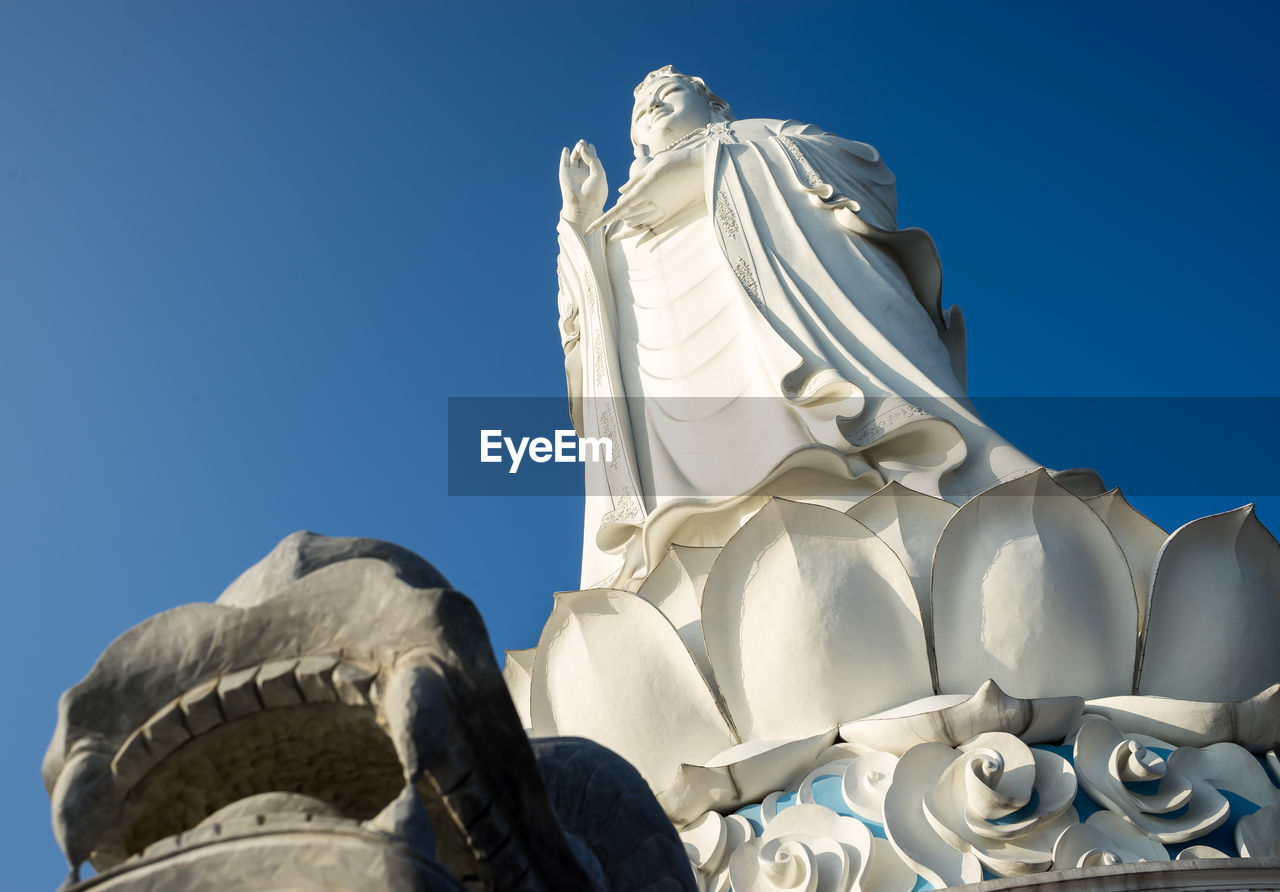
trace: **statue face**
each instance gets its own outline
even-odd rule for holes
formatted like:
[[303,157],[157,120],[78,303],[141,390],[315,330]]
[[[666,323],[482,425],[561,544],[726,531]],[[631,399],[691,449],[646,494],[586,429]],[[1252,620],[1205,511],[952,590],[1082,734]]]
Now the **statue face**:
[[661,151],[691,132],[705,126],[715,119],[707,99],[692,84],[680,77],[670,77],[657,80],[638,96],[633,111],[631,134],[634,142],[648,147],[650,154]]

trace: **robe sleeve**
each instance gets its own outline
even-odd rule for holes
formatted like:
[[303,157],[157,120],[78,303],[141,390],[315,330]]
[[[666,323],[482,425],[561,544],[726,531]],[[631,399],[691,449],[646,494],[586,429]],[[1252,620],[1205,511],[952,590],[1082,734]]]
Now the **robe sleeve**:
[[966,355],[963,317],[957,305],[944,309],[941,302],[942,274],[936,246],[926,231],[917,228],[897,229],[895,178],[875,148],[864,143],[844,139],[810,125],[788,120],[779,124],[773,137],[785,148],[798,185],[812,195],[815,203],[832,211],[837,222],[851,234],[867,239],[883,248],[901,266],[919,303],[932,320],[950,356],[952,368],[961,385],[965,387]]
[[578,436],[585,436],[582,416],[583,376],[581,342],[582,309],[588,284],[588,278],[596,275],[589,262],[582,262],[590,257],[583,239],[567,222],[562,219],[557,229],[560,251],[557,261],[559,328],[564,355],[566,382],[572,423]]
[[[613,574],[613,563],[621,567],[639,558],[623,550],[637,548],[635,531],[644,524],[645,511],[635,458],[628,403],[618,363],[612,290],[608,273],[604,231],[597,231],[585,237],[576,228],[561,218],[558,227],[559,324],[564,355],[571,417],[578,437],[601,438],[612,443],[609,460],[585,462],[585,509],[584,534],[589,548],[604,554]],[[584,558],[584,580],[604,565],[589,569]]]

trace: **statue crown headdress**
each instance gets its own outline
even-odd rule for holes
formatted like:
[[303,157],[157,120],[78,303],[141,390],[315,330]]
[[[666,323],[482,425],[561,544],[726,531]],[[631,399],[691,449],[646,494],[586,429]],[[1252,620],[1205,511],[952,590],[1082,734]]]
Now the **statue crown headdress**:
[[674,77],[679,78],[694,86],[697,91],[707,98],[710,105],[719,113],[723,120],[730,121],[735,119],[727,102],[709,89],[702,78],[685,74],[676,69],[670,64],[647,74],[640,84],[634,88],[633,95],[637,97],[655,81],[660,79]]

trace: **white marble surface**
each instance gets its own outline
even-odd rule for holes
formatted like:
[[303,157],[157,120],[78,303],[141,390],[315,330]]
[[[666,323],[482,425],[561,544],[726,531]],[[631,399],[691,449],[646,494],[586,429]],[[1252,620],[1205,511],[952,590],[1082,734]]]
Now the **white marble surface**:
[[874,148],[795,121],[735,119],[727,104],[701,81],[667,68],[653,72],[636,89],[631,132],[636,158],[615,206],[603,215],[606,175],[591,145],[581,141],[561,154],[560,297],[561,330],[574,424],[582,434],[612,437],[620,448],[616,462],[588,468],[582,585],[633,588],[674,544],[720,546],[768,494],[847,507],[893,480],[956,503],[1037,465],[980,422],[965,402],[963,326],[957,310],[941,308],[938,256],[927,233],[897,229],[895,179]]

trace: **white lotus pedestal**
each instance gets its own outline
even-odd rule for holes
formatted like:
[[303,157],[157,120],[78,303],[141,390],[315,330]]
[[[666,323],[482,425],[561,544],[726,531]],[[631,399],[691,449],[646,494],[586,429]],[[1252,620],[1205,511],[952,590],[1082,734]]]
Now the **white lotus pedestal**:
[[505,675],[526,726],[535,736],[576,735],[596,739],[638,767],[679,829],[702,886],[709,890],[911,890],[977,884],[981,890],[1043,885],[1099,889],[1280,888],[1280,764],[1274,751],[1280,744],[1280,547],[1248,508],[1197,520],[1168,535],[1113,492],[1082,501],[1039,471],[995,487],[959,508],[892,483],[845,513],[774,498],[719,549],[675,546],[634,592],[603,589],[560,594],[535,650],[509,652]]

